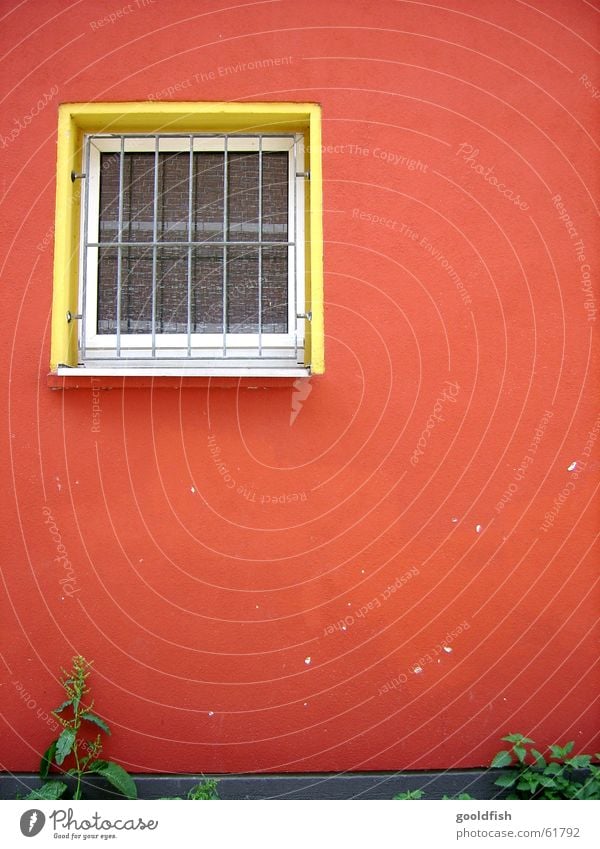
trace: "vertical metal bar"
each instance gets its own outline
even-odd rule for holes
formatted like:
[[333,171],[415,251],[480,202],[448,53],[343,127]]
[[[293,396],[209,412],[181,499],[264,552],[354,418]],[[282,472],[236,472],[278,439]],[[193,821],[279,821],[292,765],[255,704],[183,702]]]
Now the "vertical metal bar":
[[119,166],[119,199],[118,214],[117,237],[117,292],[116,296],[117,300],[116,307],[116,354],[117,358],[121,356],[121,312],[122,276],[122,235],[123,213],[124,163],[124,153],[125,137],[121,136],[120,143]]
[[[298,224],[297,206],[298,179],[297,175],[298,171],[297,164],[297,150],[298,136],[294,136],[293,145],[293,220],[294,224],[293,235],[293,295],[293,309],[292,313],[294,325],[294,359],[296,363],[298,359],[298,320],[297,287],[298,283],[297,278]],[[289,224],[290,223],[288,219],[288,242],[290,241]],[[303,306],[302,312],[305,311]]]
[[[85,159],[84,172],[86,176],[82,182],[81,198],[84,204],[83,215],[83,234],[82,281],[81,304],[81,313],[82,317],[80,325],[81,339],[81,352],[82,360],[84,360],[86,355],[86,330],[87,286],[88,244],[88,232],[90,165],[90,140],[88,136],[85,140],[84,159]],[[97,325],[97,303],[96,305],[95,312]]]
[[187,356],[191,358],[191,303],[192,273],[192,223],[193,201],[193,169],[194,137],[190,135],[189,168],[188,218],[188,254],[187,277]]
[[[224,178],[223,183],[224,189],[223,212],[223,240],[226,244],[228,240],[228,159],[228,138],[225,134],[224,139]],[[227,345],[226,341],[227,329],[227,265],[228,253],[227,244],[223,245],[223,297],[222,310],[223,332],[223,356],[225,359],[227,352]]]
[[153,220],[153,230],[152,283],[152,305],[151,322],[152,344],[152,356],[156,356],[156,295],[157,273],[157,253],[158,225],[158,206],[159,172],[159,137],[155,136],[155,143],[154,172],[154,197]]
[[259,175],[258,179],[259,183],[258,206],[258,349],[259,357],[262,357],[262,243],[262,228],[263,224],[262,220],[263,192],[262,186],[263,164],[263,152],[262,148],[263,138],[262,133],[259,137]]

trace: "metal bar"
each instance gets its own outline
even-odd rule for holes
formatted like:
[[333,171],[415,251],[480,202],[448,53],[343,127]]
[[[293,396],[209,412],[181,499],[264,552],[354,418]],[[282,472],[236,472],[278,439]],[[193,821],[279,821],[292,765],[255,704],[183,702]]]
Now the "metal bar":
[[227,356],[227,345],[226,343],[227,329],[227,265],[228,255],[227,250],[228,218],[228,140],[226,135],[224,138],[224,176],[223,183],[224,187],[223,198],[223,237],[224,241],[223,252],[223,298],[222,309],[223,331],[223,357]]
[[262,141],[262,134],[259,138],[259,176],[258,180],[259,184],[258,203],[258,240],[259,244],[258,251],[258,351],[259,357],[262,357],[262,202],[263,198],[262,191],[263,160]]
[[[121,316],[122,312],[121,307],[122,283],[122,246],[118,240],[117,255],[117,290],[116,297],[117,301],[116,306],[116,348],[117,358],[121,353]],[[119,158],[119,195],[118,218],[117,239],[121,240],[123,221],[124,169],[124,147],[125,141],[122,137],[121,142]]]
[[[225,133],[195,133],[191,134],[187,133],[164,133],[103,133],[90,135],[89,139],[105,139],[126,137],[131,139],[138,138],[206,138],[226,138],[231,137],[231,134]],[[296,134],[290,133],[286,133],[279,132],[270,134],[258,133],[253,133],[235,134],[235,138],[260,138],[261,136],[277,138],[294,138]]]
[[[84,184],[83,197],[84,206],[83,217],[83,230],[84,248],[82,252],[82,278],[81,309],[82,319],[80,327],[81,337],[81,354],[82,360],[85,359],[86,351],[86,317],[87,295],[87,275],[88,257],[87,250],[89,206],[89,179],[86,179]],[[86,174],[90,174],[90,140],[88,136],[85,141],[85,148],[84,153]],[[95,310],[97,322],[97,304]]]
[[[297,360],[298,356],[298,321],[297,314],[298,310],[297,297],[297,253],[296,244],[298,231],[297,210],[297,195],[298,189],[297,185],[298,181],[297,170],[297,149],[298,137],[295,135],[293,146],[293,184],[294,188],[293,195],[293,220],[294,224],[293,239],[293,307],[292,314],[294,317],[294,359]],[[288,238],[289,236],[289,222],[288,224]]]
[[157,266],[157,246],[158,224],[158,191],[159,161],[159,138],[158,134],[155,138],[154,185],[153,229],[153,237],[152,278],[152,300],[151,311],[152,352],[154,356],[156,352],[156,288]]
[[[173,363],[174,367],[184,370],[197,367],[198,363],[205,361],[212,361],[223,362],[223,358],[217,355],[218,349],[212,349],[203,357],[190,360],[185,356],[181,355],[166,356],[161,349],[154,355],[150,354],[150,349],[136,349],[135,354],[129,349],[131,353],[126,356],[118,358],[103,353],[99,356],[88,357],[88,363],[109,361],[118,365],[133,361],[142,363],[154,361],[154,360],[167,363]],[[290,349],[281,353],[271,350],[268,357],[263,358],[262,363],[274,360],[285,362],[294,362]],[[226,361],[242,361],[247,362],[249,366],[256,364],[256,357],[248,353],[237,355],[231,352],[235,350],[230,347]]]
[[[290,247],[294,247],[294,242],[262,240],[262,242],[245,240],[211,241],[189,241],[168,241],[168,247],[186,247],[190,246],[194,247],[207,246],[213,247],[234,246],[257,246],[261,243],[263,247],[269,246]],[[130,242],[126,241],[116,242],[88,242],[85,247],[114,247],[118,244],[124,247],[131,246],[143,247],[164,246],[166,242],[149,240],[145,241]]]
[[188,252],[187,283],[187,341],[188,357],[191,357],[191,292],[192,270],[192,222],[193,200],[193,165],[194,143],[193,136],[190,136],[189,169],[188,216],[188,241],[189,239]]

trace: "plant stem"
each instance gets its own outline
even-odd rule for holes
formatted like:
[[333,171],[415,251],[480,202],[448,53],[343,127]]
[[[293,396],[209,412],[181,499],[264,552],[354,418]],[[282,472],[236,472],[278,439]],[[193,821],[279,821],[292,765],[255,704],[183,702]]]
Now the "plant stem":
[[74,745],[74,754],[76,765],[76,769],[77,781],[74,798],[76,799],[80,799],[81,791],[81,782],[82,772],[78,754],[79,742],[78,735],[81,722],[79,715],[80,703],[83,696],[83,692],[77,694],[76,701],[73,706],[74,708],[74,729],[76,737]]

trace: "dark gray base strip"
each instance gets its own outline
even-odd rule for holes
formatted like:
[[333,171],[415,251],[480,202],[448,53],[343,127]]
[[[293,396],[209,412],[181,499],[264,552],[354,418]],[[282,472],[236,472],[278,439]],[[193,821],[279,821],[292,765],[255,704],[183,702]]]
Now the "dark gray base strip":
[[[319,799],[391,799],[398,793],[422,789],[424,799],[441,799],[444,795],[453,796],[465,792],[477,799],[501,798],[503,793],[493,782],[504,771],[476,769],[422,772],[315,773],[294,774],[188,775],[139,774],[134,775],[140,799],[158,799],[163,797],[186,796],[190,789],[205,778],[217,779],[219,798],[235,800],[292,799],[304,800]],[[25,796],[32,789],[40,786],[39,778],[33,773],[0,773],[0,799],[14,799]],[[93,779],[84,789],[84,799],[112,799],[117,798],[101,780]]]

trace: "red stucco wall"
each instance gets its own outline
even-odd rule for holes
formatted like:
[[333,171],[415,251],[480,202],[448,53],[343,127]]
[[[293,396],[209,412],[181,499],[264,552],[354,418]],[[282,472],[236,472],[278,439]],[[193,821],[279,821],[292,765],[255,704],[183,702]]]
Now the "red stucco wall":
[[[598,294],[587,288],[598,272],[594,162],[600,71],[595,56],[596,12],[577,0],[404,2],[280,0],[242,4],[155,0],[20,3],[2,2],[2,115],[0,127],[4,392],[3,471],[2,766],[33,770],[52,732],[43,712],[61,700],[55,673],[77,651],[94,660],[97,708],[114,729],[108,752],[133,771],[279,771],[438,768],[486,764],[504,732],[522,730],[543,744],[574,738],[579,750],[591,750],[597,725],[595,493],[598,481],[600,424],[595,364]],[[305,100],[323,104],[327,375],[311,379],[310,390],[213,388],[56,391],[47,387],[57,104],[67,101],[148,99]]]

